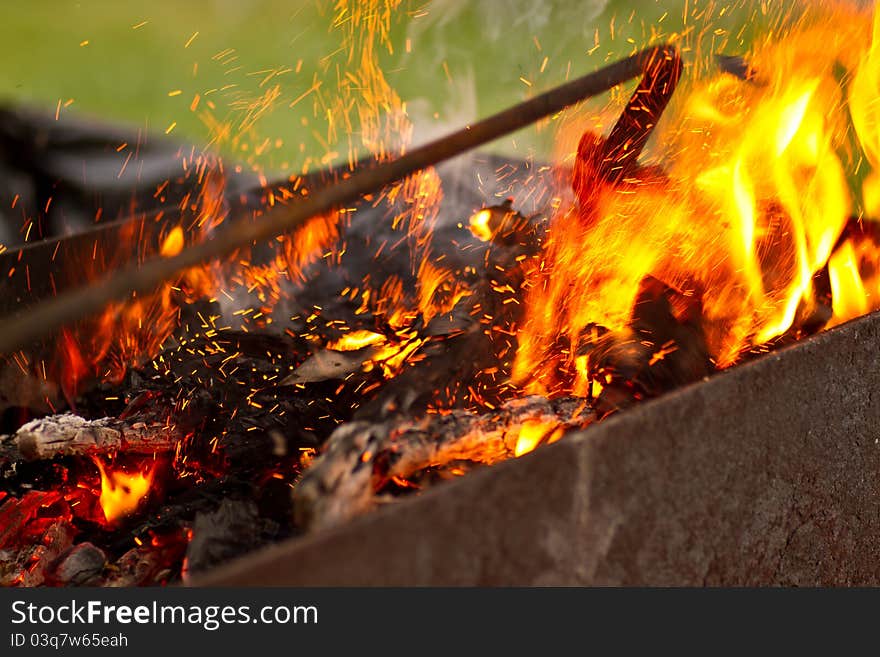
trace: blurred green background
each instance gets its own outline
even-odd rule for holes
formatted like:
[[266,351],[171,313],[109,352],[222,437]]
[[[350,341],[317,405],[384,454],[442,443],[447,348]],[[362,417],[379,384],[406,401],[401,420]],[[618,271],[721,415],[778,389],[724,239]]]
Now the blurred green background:
[[[21,101],[51,109],[123,121],[205,145],[217,136],[217,124],[228,124],[235,135],[245,121],[250,128],[239,139],[215,140],[215,147],[262,168],[287,170],[300,167],[307,157],[318,159],[327,152],[325,118],[307,96],[291,107],[318,79],[329,89],[337,73],[327,62],[339,61],[340,30],[333,29],[334,3],[320,0],[152,0],[148,2],[96,0],[31,0],[8,7],[0,26],[0,98]],[[763,20],[760,9],[723,10],[712,3],[693,0],[652,1],[636,0],[440,0],[404,3],[396,14],[391,37],[395,53],[383,52],[382,62],[390,83],[406,102],[419,141],[490,113],[657,40],[673,37],[688,47],[740,53]],[[531,134],[523,137],[528,148],[546,152],[548,141]],[[513,138],[495,146],[501,149],[526,148]],[[271,103],[264,94],[278,84]]]

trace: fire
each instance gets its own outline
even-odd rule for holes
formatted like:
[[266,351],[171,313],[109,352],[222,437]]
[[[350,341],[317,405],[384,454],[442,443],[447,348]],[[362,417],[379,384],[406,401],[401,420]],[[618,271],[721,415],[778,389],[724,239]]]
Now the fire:
[[[179,310],[181,304],[212,295],[222,282],[221,269],[216,264],[189,268],[151,293],[133,294],[126,300],[109,304],[101,313],[65,330],[56,348],[53,371],[68,397],[73,399],[83,385],[94,379],[116,382],[120,380],[130,366],[138,364],[157,354],[179,324]],[[225,189],[222,172],[211,168],[217,165],[204,158],[199,165],[187,171],[187,175],[197,175],[200,181],[196,198],[186,197],[181,204],[180,211],[183,216],[191,217],[192,225],[186,229],[180,224],[174,225],[163,238],[154,243],[144,239],[137,221],[130,222],[121,229],[116,242],[112,244],[94,243],[89,250],[70,262],[77,279],[94,280],[104,272],[127,265],[132,257],[138,260],[158,254],[165,258],[177,255],[184,247],[188,237],[206,235],[224,219]]]
[[[875,219],[880,197],[877,173],[872,170],[858,190],[858,162],[880,165],[880,112],[875,101],[880,93],[880,20],[844,7],[812,8],[796,22],[759,40],[745,58],[748,74],[742,78],[717,68],[681,91],[658,130],[656,152],[664,175],[649,167],[623,181],[609,181],[591,158],[600,139],[585,134],[575,161],[577,205],[561,208],[551,229],[545,255],[527,279],[527,317],[518,334],[519,346],[512,378],[530,392],[562,394],[583,391],[590,374],[583,361],[599,326],[622,345],[638,339],[631,329],[634,307],[646,281],[653,278],[672,290],[683,306],[673,312],[696,313],[712,363],[721,368],[737,363],[743,353],[798,328],[819,310],[821,300],[814,280],[827,268],[833,299],[831,326],[879,307],[876,276],[877,244],[865,239],[857,245],[840,239],[852,215]],[[471,222],[471,230],[485,231],[479,214]]]
[[134,512],[140,503],[148,494],[153,480],[154,466],[145,472],[127,473],[120,469],[110,470],[98,459],[93,459],[99,470],[101,478],[101,492],[99,500],[106,521],[112,523]]
[[63,391],[69,397],[74,396],[78,388],[79,382],[88,375],[89,367],[84,358],[74,335],[67,329],[63,329],[60,335],[58,353],[65,366],[61,371],[60,383]]
[[490,241],[494,233],[490,223],[493,214],[489,209],[483,209],[469,217],[469,227],[474,236],[483,241]]
[[459,285],[447,269],[433,263],[427,259],[423,259],[418,269],[419,297],[419,309],[425,322],[429,321],[436,315],[450,312],[460,300],[471,294],[465,285]]
[[386,340],[385,336],[368,330],[355,330],[345,334],[339,339],[328,344],[327,348],[331,350],[340,351],[354,351],[362,349],[369,346],[384,344]]
[[340,217],[336,212],[330,215],[314,217],[291,235],[285,238],[279,264],[286,269],[292,280],[299,281],[305,281],[304,269],[322,257],[336,242],[339,236],[339,225]]
[[184,244],[184,234],[183,229],[179,226],[175,226],[164,239],[160,248],[160,254],[165,257],[171,257],[177,255],[182,251]]
[[[487,332],[517,338],[515,358],[483,372],[507,376],[529,393],[591,397],[613,393],[615,381],[592,360],[597,343],[613,343],[623,354],[645,343],[634,322],[636,307],[649,291],[662,289],[675,322],[696,324],[712,365],[727,368],[749,351],[785,335],[796,334],[810,321],[832,326],[880,307],[880,242],[874,222],[880,215],[880,21],[850,9],[814,9],[802,19],[755,42],[740,76],[717,67],[692,66],[701,76],[680,89],[655,134],[657,167],[634,168],[631,176],[612,178],[596,154],[604,140],[592,133],[584,135],[573,158],[574,202],[553,198],[555,213],[539,256],[517,262],[525,278],[521,299],[525,313],[517,326],[499,326],[477,298],[472,310]],[[191,269],[156,290],[109,306],[101,315],[62,334],[57,351],[64,391],[72,398],[85,379],[119,380],[126,367],[158,352],[180,323],[180,305],[205,297],[227,297],[242,316],[262,317],[256,327],[268,325],[270,312],[288,291],[284,281],[303,287],[314,268],[339,266],[346,248],[343,228],[354,208],[339,208],[276,240],[268,257],[242,248],[229,261]],[[390,379],[421,358],[440,336],[424,329],[474,293],[464,276],[431,241],[443,194],[438,173],[429,168],[367,196],[367,202],[384,210],[395,237],[369,245],[377,262],[398,244],[406,244],[412,259],[409,273],[347,281],[341,296],[356,304],[371,328],[336,332],[325,348],[338,351],[368,351],[362,368]],[[327,118],[328,163],[335,157],[340,135],[347,140],[350,167],[364,149],[378,162],[406,152],[412,130],[405,104],[389,85],[380,66],[380,51],[390,48],[391,19],[400,0],[338,1],[334,6],[335,27],[342,33],[336,100],[314,91]],[[222,168],[191,161],[183,166],[199,177],[200,189],[180,205],[181,215],[154,244],[142,244],[137,232],[121,236],[137,259],[157,254],[171,258],[221,224],[227,211]],[[100,505],[108,523],[134,512],[150,491],[156,468],[129,472],[96,461],[101,477]],[[517,227],[526,220],[507,202],[475,212],[463,228],[480,240],[498,245],[517,239]],[[563,436],[559,422],[533,419],[505,432],[506,453],[519,457]],[[310,193],[294,175],[289,189],[264,189],[266,206],[293,201]],[[673,359],[682,346],[665,338],[652,345],[646,360],[650,366]],[[251,111],[259,112],[277,99],[277,86]],[[243,289],[258,308],[244,308],[235,288]],[[313,454],[303,451],[299,465],[306,468]],[[96,244],[91,260],[103,258]]]
[[545,443],[549,444],[558,440],[562,437],[563,431],[558,423],[544,420],[529,420],[522,423],[519,430],[514,450],[515,457],[519,457],[532,451],[537,448],[540,444]]
[[876,241],[867,235],[849,237],[835,252],[828,262],[829,279],[833,302],[833,316],[828,325],[832,326],[866,313],[875,308],[880,307],[880,249],[876,249]]
[[370,371],[378,364],[386,378],[390,378],[401,370],[409,357],[413,355],[424,342],[425,338],[419,338],[414,331],[410,332],[400,331],[398,335],[400,342],[384,345],[380,351],[369,361],[365,365],[365,371]]
[[469,218],[469,229],[473,235],[482,241],[486,242],[504,237],[508,234],[514,235],[519,223],[528,221],[527,218],[521,216],[513,208],[513,198],[508,198],[502,204],[480,209]]

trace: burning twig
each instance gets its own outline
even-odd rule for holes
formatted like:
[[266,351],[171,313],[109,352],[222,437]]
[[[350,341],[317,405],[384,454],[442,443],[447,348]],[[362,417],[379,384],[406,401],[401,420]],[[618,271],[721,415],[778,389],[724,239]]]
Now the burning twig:
[[[682,64],[678,52],[673,49],[657,50],[647,61],[643,77],[605,141],[602,147],[590,153],[591,157],[601,157],[599,167],[605,180],[612,183],[621,181],[633,173],[637,165],[637,160],[673,94],[682,71]],[[583,156],[579,148],[578,158]]]
[[358,171],[334,185],[317,190],[307,198],[289,207],[276,205],[255,222],[249,217],[229,225],[213,239],[196,244],[169,258],[157,258],[113,274],[90,286],[70,291],[0,323],[0,353],[10,353],[50,333],[62,325],[99,311],[112,301],[124,298],[134,292],[146,292],[179,272],[247,245],[267,240],[303,225],[307,220],[416,172],[491,141],[582,100],[608,90],[648,70],[659,57],[677,57],[672,46],[658,46],[643,51],[517,105],[438,140],[415,149],[395,160]]
[[343,425],[329,438],[324,452],[305,473],[294,490],[294,511],[298,525],[310,529],[321,529],[339,524],[374,507],[380,500],[375,493],[388,480],[403,480],[431,466],[467,461],[489,464],[530,451],[543,442],[554,442],[567,429],[584,426],[595,419],[593,411],[584,400],[573,398],[551,400],[541,397],[528,397],[508,402],[496,411],[480,415],[461,410],[444,415],[431,415],[420,421],[403,421],[378,423],[352,422]]

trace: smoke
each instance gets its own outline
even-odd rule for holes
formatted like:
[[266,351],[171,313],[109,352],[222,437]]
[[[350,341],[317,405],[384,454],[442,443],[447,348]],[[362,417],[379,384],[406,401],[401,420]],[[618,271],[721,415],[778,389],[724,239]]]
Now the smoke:
[[[517,102],[539,90],[561,83],[572,68],[579,73],[585,68],[579,61],[593,40],[599,19],[608,7],[608,0],[592,0],[576,3],[554,0],[539,2],[532,0],[499,0],[476,2],[465,0],[432,0],[425,10],[407,23],[406,38],[412,49],[400,59],[399,67],[407,72],[399,77],[406,89],[420,89],[423,95],[405,97],[408,113],[414,125],[414,141],[423,143]],[[512,147],[509,141],[503,150],[510,151]],[[419,77],[424,84],[413,84]]]
[[[477,17],[483,38],[491,43],[524,31],[540,32],[549,26],[554,27],[566,39],[564,32],[586,34],[591,24],[606,8],[609,0],[592,0],[576,3],[553,0],[538,2],[531,0],[497,0],[478,2],[467,0],[433,0],[428,7],[427,13],[410,24],[409,36],[414,39],[423,36],[427,30],[435,31],[456,30],[458,22],[469,12]],[[448,38],[445,43],[454,43],[456,38]]]

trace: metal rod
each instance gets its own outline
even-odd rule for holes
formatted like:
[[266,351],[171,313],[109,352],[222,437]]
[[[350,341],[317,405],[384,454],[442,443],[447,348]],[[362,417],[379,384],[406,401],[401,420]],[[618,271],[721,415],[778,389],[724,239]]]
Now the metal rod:
[[656,57],[678,56],[673,46],[657,46],[645,50],[539,95],[437,140],[417,148],[394,160],[367,169],[357,170],[349,177],[316,191],[304,199],[289,206],[275,206],[256,219],[247,218],[236,221],[212,239],[192,245],[172,258],[155,258],[110,274],[96,282],[61,294],[0,322],[0,354],[9,354],[46,336],[65,324],[101,311],[108,304],[132,294],[151,290],[180,271],[226,254],[246,245],[270,239],[301,226],[310,218],[356,200],[360,196],[510,133],[585,99],[597,95],[641,74]]

